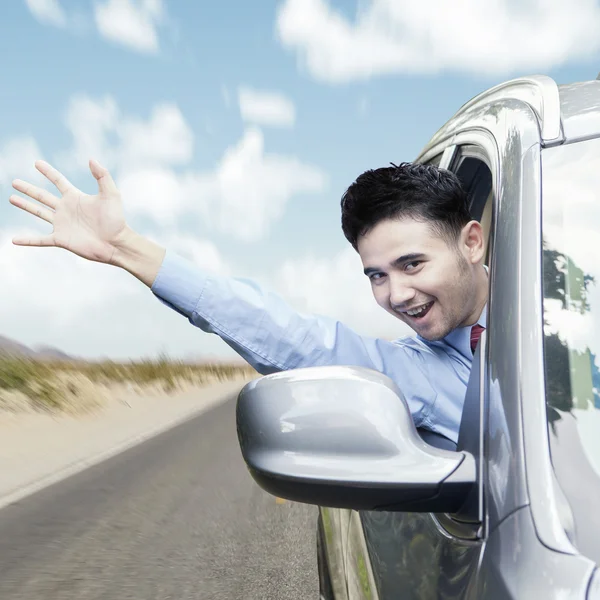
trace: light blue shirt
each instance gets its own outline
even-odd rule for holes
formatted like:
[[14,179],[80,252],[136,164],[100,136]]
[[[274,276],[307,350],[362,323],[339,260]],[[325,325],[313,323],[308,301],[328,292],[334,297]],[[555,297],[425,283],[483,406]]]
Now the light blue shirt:
[[[206,332],[217,334],[262,375],[284,370],[312,366],[339,365],[363,366],[382,372],[394,380],[406,397],[415,425],[441,434],[456,442],[472,360],[470,345],[470,327],[457,328],[441,341],[431,342],[416,336],[389,341],[363,336],[338,321],[325,317],[301,314],[291,308],[279,296],[264,291],[253,282],[245,279],[225,278],[206,273],[185,259],[168,251],[151,290],[161,301],[187,318],[195,326]],[[477,323],[486,327],[486,308]]]

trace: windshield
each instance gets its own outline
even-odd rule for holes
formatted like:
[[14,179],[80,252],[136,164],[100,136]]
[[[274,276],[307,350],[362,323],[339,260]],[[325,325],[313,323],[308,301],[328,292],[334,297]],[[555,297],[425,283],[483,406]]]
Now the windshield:
[[600,563],[600,519],[597,504],[600,497],[600,201],[600,138],[542,151],[542,197],[544,345],[546,380],[547,410],[553,464],[559,484],[571,509],[575,533],[574,542],[581,552]]

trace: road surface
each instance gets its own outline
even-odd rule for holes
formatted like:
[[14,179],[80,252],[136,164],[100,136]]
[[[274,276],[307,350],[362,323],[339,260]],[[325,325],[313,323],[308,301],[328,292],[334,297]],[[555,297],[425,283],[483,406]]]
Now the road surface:
[[318,597],[315,545],[316,508],[278,500],[259,489],[249,475],[242,460],[235,431],[235,397],[208,412],[100,464],[0,510],[0,600],[78,600],[109,599],[113,600],[258,599],[307,600]]

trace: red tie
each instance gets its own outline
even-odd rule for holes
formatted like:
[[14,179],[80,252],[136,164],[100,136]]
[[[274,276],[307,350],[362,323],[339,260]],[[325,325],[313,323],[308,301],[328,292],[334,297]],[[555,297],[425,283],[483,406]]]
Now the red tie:
[[477,324],[472,327],[470,337],[471,349],[474,354],[478,342],[484,329],[481,325]]

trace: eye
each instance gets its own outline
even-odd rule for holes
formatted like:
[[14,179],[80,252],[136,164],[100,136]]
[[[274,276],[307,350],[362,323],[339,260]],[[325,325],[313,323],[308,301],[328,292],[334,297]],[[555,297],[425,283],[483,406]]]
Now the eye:
[[422,265],[422,261],[413,261],[411,262],[406,264],[405,266],[405,270],[410,272],[411,271],[415,270],[421,263]]
[[383,273],[377,272],[379,273],[373,273],[369,275],[369,279],[374,282],[380,281],[384,276],[385,278],[385,274]]

